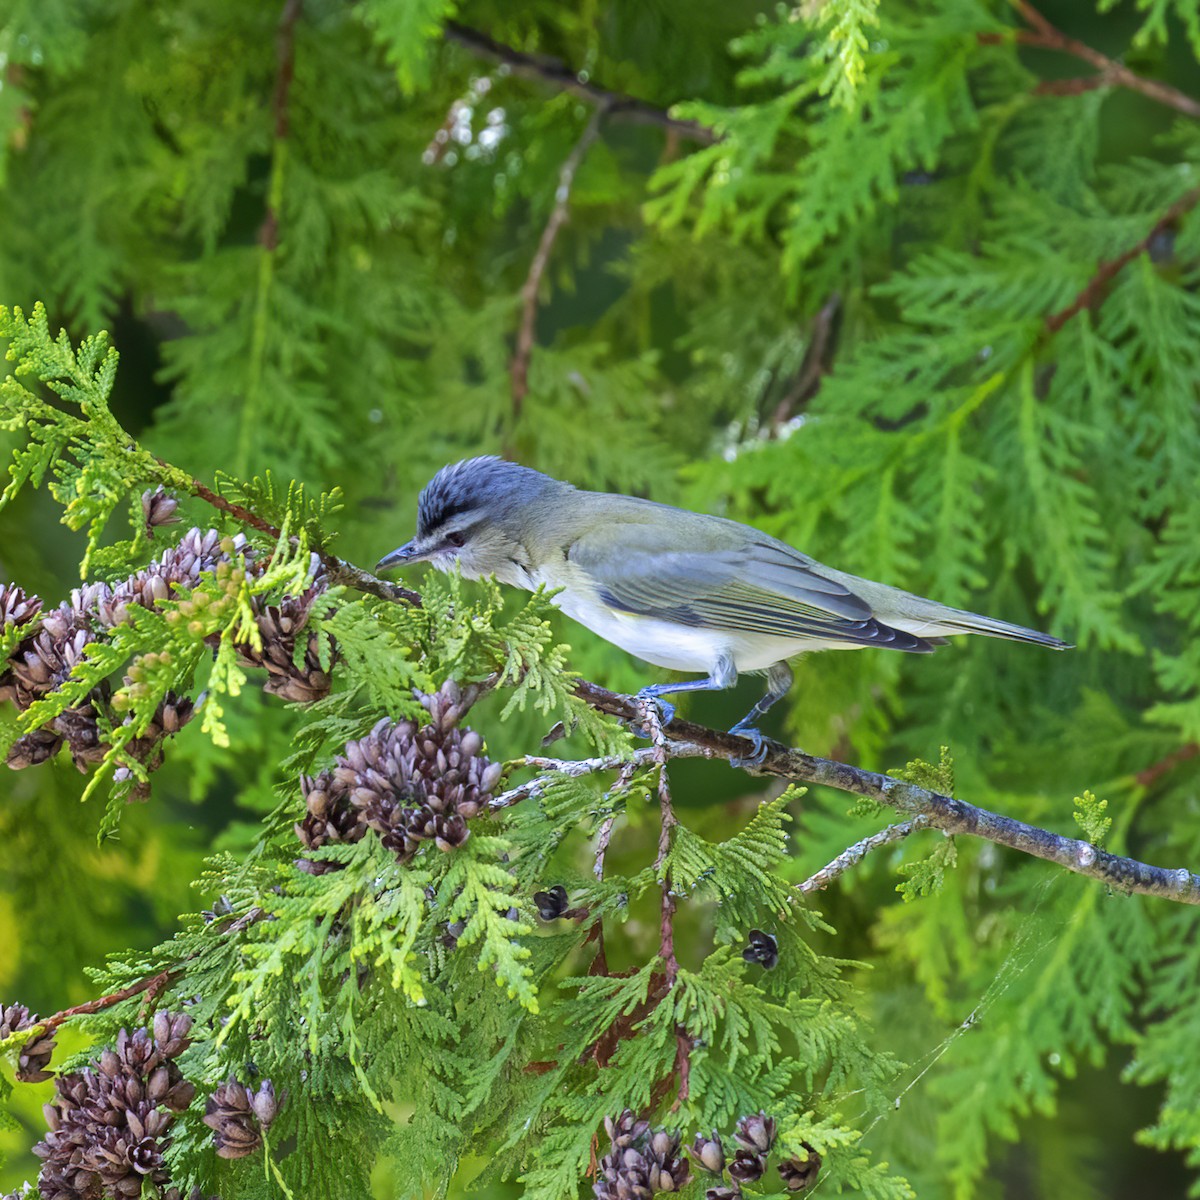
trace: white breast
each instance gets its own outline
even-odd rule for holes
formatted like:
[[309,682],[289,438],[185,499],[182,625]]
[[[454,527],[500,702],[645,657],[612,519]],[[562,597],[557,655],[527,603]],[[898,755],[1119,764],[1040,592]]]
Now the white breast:
[[564,590],[553,601],[568,615],[606,640],[651,664],[675,671],[708,674],[713,672],[722,658],[731,658],[739,673],[765,670],[777,662],[794,657],[801,652],[837,647],[847,648],[845,643],[783,638],[748,632],[721,631],[695,628],[672,622],[612,610],[590,596]]

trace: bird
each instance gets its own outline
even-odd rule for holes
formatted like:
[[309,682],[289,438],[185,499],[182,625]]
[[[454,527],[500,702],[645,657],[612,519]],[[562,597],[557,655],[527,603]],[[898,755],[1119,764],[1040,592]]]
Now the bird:
[[1058,637],[951,606],[826,566],[784,542],[743,523],[626,495],[586,491],[533,469],[491,455],[458,461],[439,470],[419,494],[416,536],[379,560],[377,572],[425,560],[441,571],[459,570],[468,580],[492,576],[500,583],[529,590],[550,589],[560,610],[606,640],[654,666],[704,678],[646,685],[636,698],[657,705],[662,727],[669,724],[676,709],[665,695],[732,688],[741,673],[766,673],[766,693],[729,732],[748,739],[753,751],[743,762],[762,762],[770,743],[757,726],[769,709],[789,692],[794,678],[788,661],[809,650],[877,648],[927,654],[957,634],[979,634],[1062,650],[1073,648]]

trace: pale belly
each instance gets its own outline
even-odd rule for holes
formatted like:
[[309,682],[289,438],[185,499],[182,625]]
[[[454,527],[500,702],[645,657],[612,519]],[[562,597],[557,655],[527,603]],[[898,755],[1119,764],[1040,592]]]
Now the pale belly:
[[591,599],[561,592],[553,601],[565,613],[606,640],[651,664],[675,671],[708,674],[713,672],[721,659],[731,659],[739,673],[765,670],[774,664],[804,652],[829,648],[849,648],[847,644],[803,639],[788,639],[753,633],[699,629],[671,622],[611,610]]

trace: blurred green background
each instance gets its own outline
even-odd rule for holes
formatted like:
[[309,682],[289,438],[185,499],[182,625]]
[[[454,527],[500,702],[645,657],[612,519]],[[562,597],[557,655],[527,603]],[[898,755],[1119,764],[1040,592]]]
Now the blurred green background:
[[[1200,614],[1200,294],[1200,125],[1179,98],[1095,83],[1092,63],[1013,37],[1037,21],[1005,0],[883,0],[799,5],[588,0],[578,6],[420,0],[203,0],[3,0],[0,4],[0,303],[46,306],[75,337],[107,327],[122,355],[114,410],[147,447],[203,478],[272,472],[346,494],[337,552],[367,567],[411,534],[419,486],[447,460],[498,452],[585,486],[631,492],[752,521],[832,565],[1060,635],[1079,644],[1070,656],[978,639],[921,659],[879,652],[805,659],[773,732],[812,751],[883,769],[950,748],[963,798],[1071,834],[1071,798],[1087,788],[1110,801],[1111,848],[1171,866],[1199,864]],[[823,897],[833,953],[864,962],[862,1003],[885,1045],[913,1066],[895,1112],[866,1117],[869,1148],[898,1165],[925,1197],[1183,1197],[1200,1156],[1200,950],[1193,911],[1116,895],[988,846],[963,844],[940,892],[907,904],[894,893],[898,870],[932,851],[936,834],[862,866]],[[91,995],[83,969],[114,950],[153,945],[210,898],[191,890],[207,852],[251,845],[297,717],[255,690],[237,701],[235,746],[219,751],[190,728],[115,841],[96,847],[97,809],[77,805],[83,781],[66,762],[0,778],[0,997],[48,1013]],[[1200,18],[1190,0],[1088,4],[1057,0],[1039,10],[1062,31],[1152,80],[1200,98]],[[61,528],[52,498],[39,491],[0,513],[0,575],[57,603],[77,581],[82,538]],[[583,153],[539,290],[527,394],[515,396],[510,375],[529,271],[594,101],[566,90],[553,59],[578,81],[638,98],[659,113],[641,121],[617,104]],[[796,880],[884,821],[838,795],[810,794],[797,804]],[[762,785],[705,762],[679,765],[676,792],[698,820],[744,822]],[[659,675],[564,622],[576,670],[626,691]],[[0,1187],[31,1177],[45,1086],[21,1089]],[[448,19],[537,57],[516,72],[441,30]],[[718,725],[744,713],[758,682],[688,702],[688,715]],[[1103,261],[1143,249],[1056,328]],[[674,112],[709,132],[698,138],[665,118]],[[527,723],[500,750],[529,749]]]

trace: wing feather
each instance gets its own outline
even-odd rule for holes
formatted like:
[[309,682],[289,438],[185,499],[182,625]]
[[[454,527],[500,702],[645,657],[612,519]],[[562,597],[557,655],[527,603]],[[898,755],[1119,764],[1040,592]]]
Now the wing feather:
[[749,546],[704,550],[681,547],[678,539],[669,540],[659,527],[622,525],[620,539],[604,531],[579,539],[568,548],[567,559],[588,575],[605,603],[623,612],[677,622],[692,627],[884,647],[912,652],[929,652],[937,643],[882,624],[872,616],[870,605],[843,584],[819,574],[806,557],[777,543],[753,540]]

